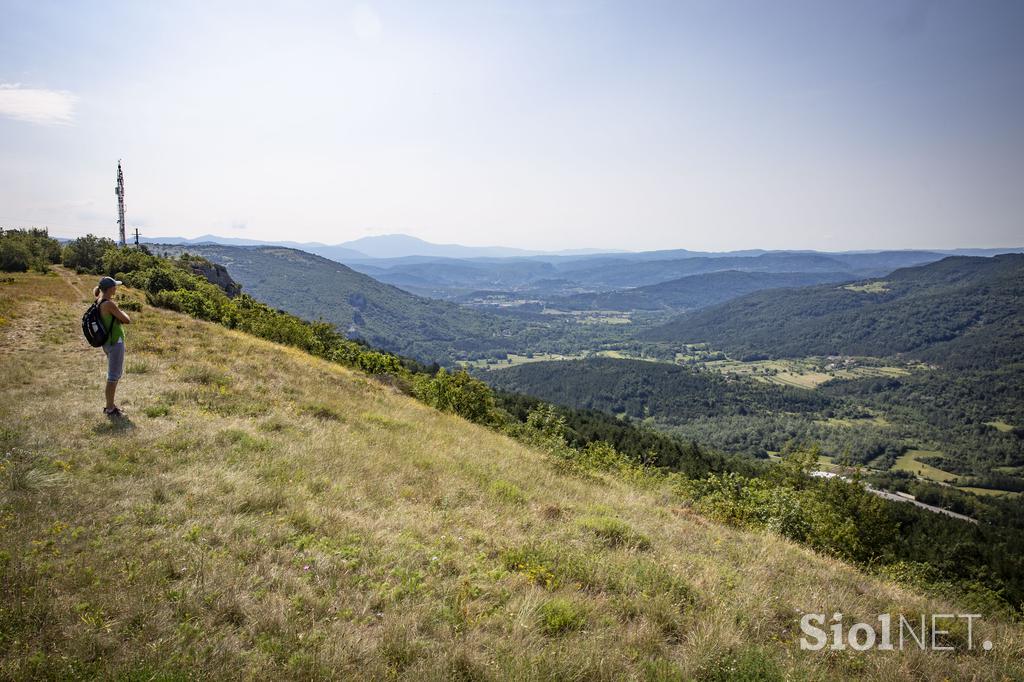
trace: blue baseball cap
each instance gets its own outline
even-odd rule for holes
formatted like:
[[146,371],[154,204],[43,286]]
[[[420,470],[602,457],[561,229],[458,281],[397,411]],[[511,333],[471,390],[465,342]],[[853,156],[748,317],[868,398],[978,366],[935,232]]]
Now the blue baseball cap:
[[100,290],[106,290],[114,286],[123,284],[122,282],[111,277],[107,276],[100,279],[98,286]]

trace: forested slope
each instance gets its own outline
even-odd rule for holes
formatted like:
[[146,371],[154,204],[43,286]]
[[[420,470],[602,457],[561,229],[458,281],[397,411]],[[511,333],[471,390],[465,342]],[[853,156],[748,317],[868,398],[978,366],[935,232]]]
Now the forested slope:
[[898,270],[885,277],[844,286],[832,285],[759,292],[688,315],[646,333],[646,339],[687,343],[705,342],[736,355],[763,354],[780,357],[821,355],[906,356],[950,367],[977,367],[990,369],[1024,361],[1024,255],[1010,254],[991,258],[951,257],[928,265]]

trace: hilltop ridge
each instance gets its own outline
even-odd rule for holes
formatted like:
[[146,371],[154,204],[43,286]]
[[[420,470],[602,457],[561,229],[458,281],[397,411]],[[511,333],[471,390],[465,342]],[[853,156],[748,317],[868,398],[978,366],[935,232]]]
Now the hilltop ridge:
[[770,534],[735,530],[703,518],[669,490],[602,474],[580,475],[561,470],[547,455],[487,429],[427,407],[362,374],[252,336],[141,303],[128,330],[128,372],[121,391],[130,422],[107,422],[100,414],[102,355],[82,342],[76,325],[91,284],[59,267],[56,275],[17,274],[0,284],[0,381],[7,399],[0,404],[4,486],[2,501],[3,633],[0,672],[4,677],[212,677],[476,679],[692,679],[772,679],[840,676],[882,679],[999,678],[1020,674],[1021,628],[993,619],[983,624],[993,652],[802,652],[797,645],[799,615],[806,611],[843,612],[850,623],[882,613],[964,613],[965,607],[922,596]]

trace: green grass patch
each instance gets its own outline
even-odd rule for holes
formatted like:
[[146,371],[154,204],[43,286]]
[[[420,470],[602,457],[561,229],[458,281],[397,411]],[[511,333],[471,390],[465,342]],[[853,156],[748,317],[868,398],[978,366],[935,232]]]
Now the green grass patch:
[[955,479],[956,475],[917,460],[921,457],[943,456],[942,451],[920,450],[915,450],[908,451],[897,459],[892,469],[896,471],[907,471],[923,478],[939,482],[947,482]]
[[145,360],[133,360],[126,363],[126,372],[129,374],[147,374],[150,370],[150,366]]
[[211,366],[202,364],[195,364],[191,365],[187,365],[179,370],[180,375],[183,381],[207,386],[226,387],[231,384],[231,379],[229,375]]
[[523,504],[527,501],[527,497],[519,487],[512,483],[499,479],[491,482],[488,488],[489,493],[499,500],[512,504],[518,505]]
[[590,516],[579,519],[578,525],[593,534],[606,546],[610,548],[624,548],[640,550],[650,549],[651,545],[650,539],[635,530],[625,522],[615,518],[602,516]]
[[843,286],[842,288],[849,291],[855,292],[877,294],[885,293],[889,291],[888,282],[882,281],[876,281],[859,284],[851,284]]
[[252,435],[246,431],[241,429],[232,428],[221,431],[216,438],[217,443],[222,445],[231,446],[235,449],[241,452],[267,452],[272,448],[272,442],[264,438]]
[[585,608],[581,604],[566,598],[554,598],[542,604],[538,611],[540,629],[547,636],[558,636],[568,632],[582,630],[587,622],[587,616]]
[[785,679],[777,664],[769,652],[759,647],[750,647],[735,651],[729,651],[704,670],[697,678],[702,682],[780,682]]
[[149,418],[156,418],[168,416],[170,413],[170,407],[165,404],[158,404],[154,405],[148,406],[143,410],[144,415]]

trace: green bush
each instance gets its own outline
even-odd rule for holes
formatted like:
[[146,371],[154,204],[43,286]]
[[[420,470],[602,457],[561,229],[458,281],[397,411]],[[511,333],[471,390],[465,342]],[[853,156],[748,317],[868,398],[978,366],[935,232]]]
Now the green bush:
[[451,374],[441,367],[434,376],[422,375],[417,377],[413,387],[414,395],[423,402],[440,410],[454,413],[471,421],[485,424],[494,422],[496,418],[494,397],[490,388],[481,381],[472,377],[464,370]]
[[624,455],[620,453],[609,443],[602,441],[590,441],[582,450],[578,450],[577,463],[584,468],[601,471],[612,471],[628,469],[637,466],[634,462]]
[[101,259],[101,267],[103,272],[122,279],[129,273],[154,267],[158,265],[160,259],[151,255],[145,247],[127,247],[125,248],[110,248],[103,252]]
[[0,270],[7,272],[24,272],[29,269],[31,262],[31,253],[27,246],[21,242],[9,239],[0,239]]
[[[869,563],[892,553],[894,538],[900,537],[898,526],[884,500],[869,492],[858,482],[851,482],[836,478],[823,480],[783,473],[779,480],[746,477],[732,472],[696,480],[681,479],[682,493],[694,498],[699,509],[726,522],[737,526],[769,529],[791,539],[809,544],[813,548],[849,561]],[[797,465],[806,458],[798,457],[793,460]]]
[[49,237],[47,229],[33,229],[0,230],[0,271],[15,272],[22,272],[32,269],[44,272],[49,271],[49,265],[60,261],[60,245],[57,240]]
[[129,286],[143,290],[150,294],[181,289],[194,290],[198,283],[198,278],[175,266],[172,261],[163,260],[156,263],[150,267],[126,272],[123,281]]
[[577,453],[568,447],[566,419],[558,411],[554,406],[548,403],[539,403],[527,413],[525,423],[513,422],[507,430],[509,435],[518,440],[527,444],[542,448],[553,454],[564,457],[570,457]]
[[129,296],[119,297],[118,304],[121,309],[137,312],[142,310],[142,303],[136,298]]
[[547,635],[555,636],[569,632],[583,629],[586,624],[587,617],[584,608],[579,604],[564,598],[554,598],[544,603],[539,610],[540,629]]
[[66,244],[61,253],[61,261],[67,267],[75,269],[79,273],[101,274],[104,270],[103,265],[103,257],[105,252],[110,249],[116,249],[115,241],[89,234],[83,237],[73,240]]
[[636,531],[626,523],[618,519],[604,516],[588,516],[579,520],[578,525],[594,534],[602,543],[611,548],[628,548],[642,550],[648,550],[651,546],[651,542],[646,536]]
[[224,307],[219,302],[202,292],[185,290],[172,290],[168,291],[161,291],[152,296],[152,304],[182,312],[201,319],[213,321],[221,321],[224,317]]

